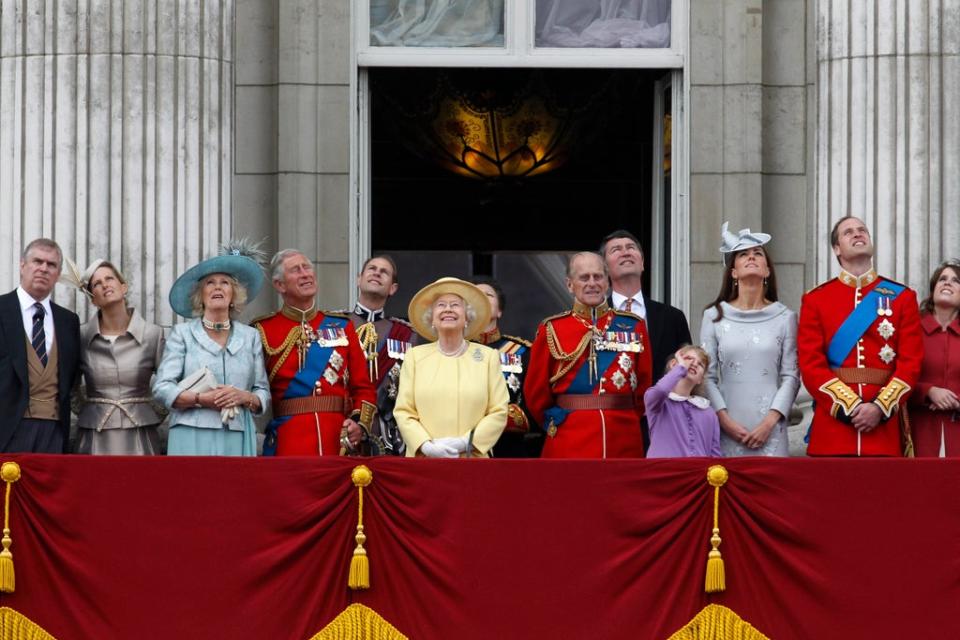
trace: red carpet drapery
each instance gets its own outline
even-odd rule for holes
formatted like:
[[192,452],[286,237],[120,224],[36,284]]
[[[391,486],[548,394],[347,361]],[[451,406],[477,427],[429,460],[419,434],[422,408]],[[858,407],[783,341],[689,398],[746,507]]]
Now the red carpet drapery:
[[[722,460],[730,475],[719,500],[727,590],[709,595],[703,591],[715,491],[706,481],[707,459],[631,461],[125,458],[22,455],[2,458],[18,462],[23,474],[12,491],[10,514],[17,591],[0,595],[0,606],[14,608],[58,640],[125,638],[268,638],[309,640],[353,603],[365,605],[410,639],[539,638],[667,639],[711,604],[724,605],[767,637],[779,640],[824,637],[879,638],[926,637],[928,631],[954,628],[960,583],[960,463],[934,460]],[[357,532],[357,492],[350,473],[360,461],[370,467],[376,480],[364,490],[363,518],[371,588],[354,592],[346,586]]]

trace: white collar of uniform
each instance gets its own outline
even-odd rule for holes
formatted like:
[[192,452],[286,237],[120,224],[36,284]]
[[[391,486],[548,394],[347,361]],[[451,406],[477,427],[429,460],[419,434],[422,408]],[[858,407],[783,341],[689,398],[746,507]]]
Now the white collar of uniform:
[[[636,295],[633,296],[634,305],[630,312],[644,319],[646,318],[646,309],[642,291],[638,291]],[[627,296],[621,294],[615,291],[614,290],[611,294],[612,307],[616,310],[622,310],[623,303],[627,300]]]
[[43,306],[45,311],[48,315],[52,314],[52,309],[50,303],[51,296],[49,295],[41,300],[36,300],[19,285],[16,290],[18,297],[22,314],[30,308],[38,302]]
[[686,401],[700,409],[707,409],[710,405],[710,401],[706,398],[698,395],[682,396],[671,391],[667,396],[672,400],[680,402]]

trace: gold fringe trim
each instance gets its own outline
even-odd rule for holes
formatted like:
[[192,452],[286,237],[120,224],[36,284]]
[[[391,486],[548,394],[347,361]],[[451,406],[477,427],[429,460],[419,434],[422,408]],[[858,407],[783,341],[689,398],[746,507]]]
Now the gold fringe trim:
[[366,540],[363,523],[363,488],[372,484],[372,471],[364,465],[358,465],[352,470],[351,477],[353,484],[358,488],[358,519],[357,532],[355,538],[357,545],[351,559],[348,581],[349,588],[355,590],[368,589],[370,585],[369,570],[369,558],[363,545]]
[[733,611],[720,605],[710,604],[702,610],[685,626],[670,636],[669,640],[771,640],[741,618]]
[[323,629],[309,640],[407,640],[409,639],[373,610],[361,604],[355,603],[349,606]]
[[721,543],[719,532],[719,509],[720,487],[724,485],[728,479],[728,471],[721,465],[713,465],[707,471],[707,481],[714,489],[713,526],[710,542],[712,547],[708,555],[705,580],[705,593],[717,593],[725,590],[725,568],[719,547]]
[[8,607],[0,607],[0,640],[57,640],[38,625],[22,614]]

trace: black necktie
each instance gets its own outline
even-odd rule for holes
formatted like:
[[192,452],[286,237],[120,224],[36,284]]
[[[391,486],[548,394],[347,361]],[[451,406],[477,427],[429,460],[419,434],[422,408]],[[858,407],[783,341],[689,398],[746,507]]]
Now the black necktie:
[[34,349],[43,366],[47,367],[48,358],[46,350],[46,343],[44,327],[44,323],[45,311],[43,306],[38,302],[33,305],[36,310],[33,316],[33,321],[31,342]]

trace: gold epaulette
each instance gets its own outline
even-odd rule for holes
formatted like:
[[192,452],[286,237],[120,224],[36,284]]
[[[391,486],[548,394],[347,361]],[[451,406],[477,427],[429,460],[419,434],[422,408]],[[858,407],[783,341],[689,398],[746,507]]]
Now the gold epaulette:
[[815,291],[833,282],[837,278],[831,278],[831,279],[813,287],[805,292],[803,295],[806,295]]
[[566,311],[553,315],[547,317],[542,320],[540,324],[542,325],[546,324],[552,320],[557,319],[568,316],[572,314],[572,310],[566,310]]
[[327,311],[325,310],[321,312],[326,316],[336,317],[348,320],[350,320],[349,312],[333,311]]
[[907,284],[896,281],[891,278],[886,277],[878,275],[878,280],[883,280],[889,283],[901,286],[907,289],[911,288]]
[[403,318],[393,317],[388,317],[387,319],[392,322],[400,324],[412,329],[413,329],[413,325],[407,320]]
[[843,409],[844,413],[849,417],[854,409],[862,403],[862,400],[846,383],[835,377],[823,384],[819,390],[830,396],[833,402],[830,412],[832,416],[836,417],[838,409]]
[[882,410],[886,418],[889,418],[898,406],[900,400],[904,395],[910,391],[911,387],[903,381],[898,378],[894,377],[881,389],[874,401]]
[[279,311],[275,311],[259,316],[251,320],[249,324],[252,326],[258,324],[279,314]]
[[529,341],[523,338],[511,335],[505,334],[501,334],[503,338],[506,338],[514,342],[519,343],[527,347],[532,347],[532,343]]
[[638,320],[642,320],[644,319],[635,313],[623,310],[613,310],[616,315],[627,317]]

